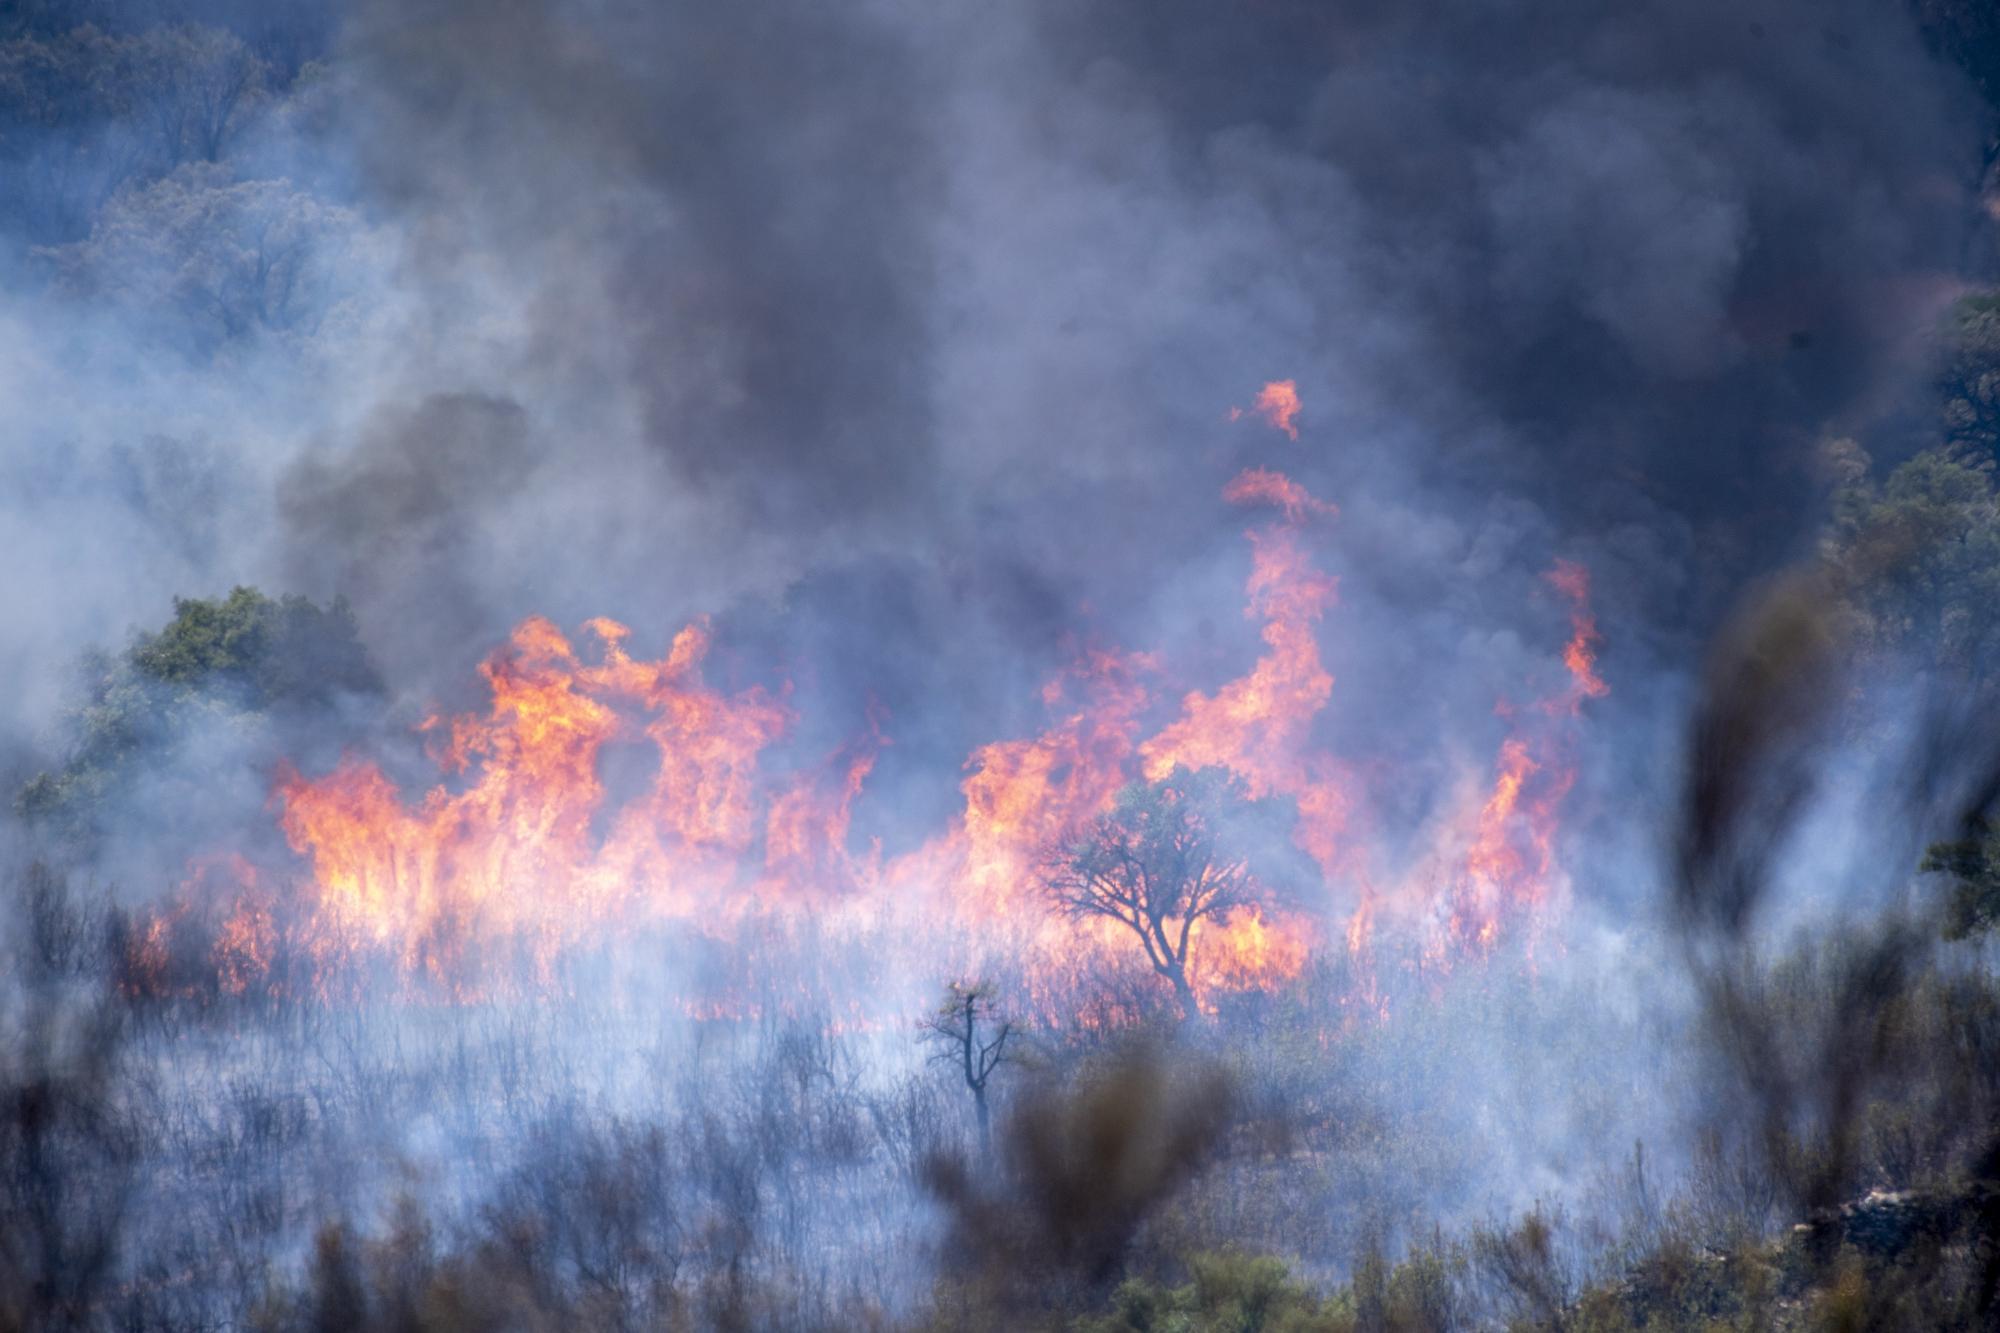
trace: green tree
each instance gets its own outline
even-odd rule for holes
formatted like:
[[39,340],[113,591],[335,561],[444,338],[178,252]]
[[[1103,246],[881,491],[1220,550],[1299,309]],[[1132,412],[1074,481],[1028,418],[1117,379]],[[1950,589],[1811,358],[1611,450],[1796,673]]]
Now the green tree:
[[1822,558],[1835,576],[1859,643],[1868,650],[1914,665],[1946,669],[1976,683],[1988,679],[2000,653],[2000,494],[1995,494],[1995,461],[1963,447],[1945,446],[1916,454],[1879,482],[1872,477],[1867,456],[1849,441],[1829,445],[1826,456],[1839,482],[1833,498],[1833,518],[1822,546]]
[[128,188],[142,188],[186,163],[218,163],[267,101],[268,65],[235,36],[219,29],[188,25],[147,27],[139,32],[117,33],[82,23],[60,31],[28,33],[0,42],[0,166],[5,168],[9,188],[0,199],[0,222],[43,244],[74,241],[89,231],[100,209]]
[[130,44],[87,25],[56,36],[24,36],[0,44],[0,162],[5,164],[9,188],[0,204],[0,220],[37,242],[65,241],[85,232],[95,211],[128,181],[149,168],[148,145],[129,122],[134,108],[135,71]]
[[134,40],[141,69],[140,109],[159,146],[160,161],[215,163],[264,101],[267,78],[266,63],[233,34],[216,28],[184,26],[150,30]]
[[1984,293],[1958,301],[1951,314],[1944,337],[1944,363],[1938,383],[1946,442],[1989,456],[2000,456],[2000,293]]
[[350,607],[340,598],[324,609],[295,594],[273,599],[250,587],[237,587],[224,599],[175,599],[173,618],[161,631],[140,636],[122,654],[93,653],[84,660],[85,696],[69,718],[65,762],[36,776],[17,794],[17,809],[30,820],[79,837],[90,833],[100,806],[119,789],[141,757],[167,749],[184,736],[205,726],[230,725],[250,716],[297,713],[328,706],[344,695],[379,695],[382,685],[361,643]]
[[1156,1333],[1166,1330],[1188,1333],[1355,1333],[1361,1326],[1345,1301],[1319,1299],[1306,1285],[1292,1276],[1281,1259],[1232,1251],[1198,1253],[1188,1258],[1189,1282],[1171,1289],[1141,1276],[1127,1279],[1112,1294],[1109,1314],[1077,1320],[1077,1333]]
[[1945,907],[1944,933],[1947,939],[1962,940],[1986,933],[2000,923],[2000,830],[1982,819],[1968,829],[1964,838],[1930,845],[1919,868],[1923,872],[1949,876],[1949,894]]
[[[1877,482],[1865,454],[1849,441],[1829,445],[1825,455],[1838,481],[1822,557],[1834,577],[1854,644],[1902,673],[1912,669],[1939,672],[1952,687],[1971,692],[1978,707],[1991,706],[1996,666],[2000,666],[2000,497],[1990,443],[1950,443],[1918,453]],[[1919,870],[1949,876],[1945,934],[1954,940],[1985,932],[2000,918],[2000,832],[1983,820],[1969,826],[1962,837],[1929,846]],[[2000,366],[2000,316],[1988,309],[1996,356]],[[2000,408],[2000,374],[1984,390]]]

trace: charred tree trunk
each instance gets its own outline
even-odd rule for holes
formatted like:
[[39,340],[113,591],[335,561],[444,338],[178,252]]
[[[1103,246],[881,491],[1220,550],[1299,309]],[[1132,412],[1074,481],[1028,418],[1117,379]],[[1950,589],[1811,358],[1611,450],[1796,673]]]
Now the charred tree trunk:
[[1173,984],[1177,1000],[1181,1008],[1183,1026],[1191,1028],[1200,1024],[1204,1016],[1196,1001],[1184,964],[1177,964],[1170,969],[1169,979]]

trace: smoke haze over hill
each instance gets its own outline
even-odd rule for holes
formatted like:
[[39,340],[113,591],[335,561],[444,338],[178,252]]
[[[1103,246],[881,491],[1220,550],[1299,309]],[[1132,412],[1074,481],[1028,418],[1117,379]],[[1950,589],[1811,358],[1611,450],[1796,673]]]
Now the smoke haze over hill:
[[[24,885],[64,880],[103,939],[104,1002],[139,1011],[157,1096],[202,1104],[178,1026],[304,1024],[331,1074],[272,1077],[301,1106],[331,1084],[371,1107],[284,1122],[330,1174],[382,1135],[454,1226],[584,1178],[651,1178],[688,1213],[628,1223],[722,1285],[823,1264],[843,1282],[920,1233],[1012,1253],[1097,1160],[1074,1146],[1129,1103],[1132,1216],[1078,1222],[1066,1292],[1093,1302],[1130,1255],[1177,1256],[1235,1227],[1254,1250],[1292,1223],[1188,1182],[1310,1161],[1285,1208],[1356,1178],[1355,1202],[1286,1254],[1315,1280],[1346,1282],[1437,1228],[1588,1195],[1636,1137],[1662,1170],[1717,1173],[1755,1134],[1700,1139],[1703,1091],[1653,1096],[1661,1070],[1728,1083],[1696,1048],[1780,932],[1834,930],[1898,903],[1928,842],[1960,836],[1961,883],[1978,886],[1996,447],[1990,24],[1974,7],[1850,0],[1578,4],[1141,0],[1007,4],[388,0],[79,0],[0,15],[0,521],[14,573],[0,594],[0,774],[19,797],[0,848]],[[1742,704],[1725,664],[1786,628],[1852,656],[1796,688],[1848,702],[1800,724],[1812,795],[1774,811],[1750,912],[1695,948],[1673,893],[1718,870],[1673,842],[1717,745],[1700,718],[1778,716],[1778,693]],[[909,1033],[945,985],[978,982],[1026,1036],[1015,1126],[982,1157]],[[1215,839],[1212,910],[1092,904],[1090,840],[1137,865],[1175,838]],[[397,1190],[358,1168],[348,1196],[274,1206],[273,1270],[297,1276],[322,1224],[376,1233]],[[903,1319],[943,1273],[999,1310],[1025,1299],[1010,1269],[909,1263],[866,1302]],[[484,1118],[521,1060],[549,1078],[543,1107]],[[696,1327],[743,1295],[673,1279]],[[1873,976],[1894,999],[1932,975],[1919,948]],[[876,1210],[854,1254],[829,1239],[845,1206]],[[76,1066],[79,1088],[120,1087],[109,1056]],[[435,1077],[451,1105],[394,1129]],[[1164,1045],[1122,1064],[1105,1053],[1141,1028]]]

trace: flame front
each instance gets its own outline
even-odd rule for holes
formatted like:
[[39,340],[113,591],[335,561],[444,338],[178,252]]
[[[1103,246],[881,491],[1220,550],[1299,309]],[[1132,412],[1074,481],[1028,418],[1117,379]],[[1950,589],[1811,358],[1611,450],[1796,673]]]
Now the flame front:
[[[698,669],[709,645],[705,626],[686,627],[657,663],[634,659],[625,652],[626,627],[601,619],[586,625],[600,645],[599,661],[586,663],[553,623],[532,617],[480,668],[493,696],[487,715],[427,720],[422,729],[444,737],[432,753],[445,772],[476,774],[461,792],[435,786],[412,806],[376,764],[350,756],[321,780],[283,772],[275,796],[290,847],[310,860],[319,909],[333,941],[389,947],[409,971],[459,977],[467,947],[496,938],[527,943],[540,963],[603,921],[634,911],[662,912],[724,907],[740,861],[758,838],[757,759],[788,723],[787,709],[760,689],[727,696],[704,685]],[[606,796],[597,771],[604,745],[636,735],[652,742],[659,758],[646,789],[617,811],[607,836],[595,834]],[[802,838],[815,821],[799,793],[773,807],[779,845]],[[845,833],[839,808],[818,818]]]
[[[430,718],[419,727],[440,780],[411,797],[374,761],[351,754],[319,778],[282,769],[272,796],[282,834],[305,868],[289,918],[257,867],[237,861],[235,909],[215,932],[211,957],[221,990],[236,994],[274,983],[274,959],[290,943],[307,951],[322,992],[330,973],[361,958],[387,959],[407,980],[468,997],[529,977],[550,986],[563,956],[656,920],[717,936],[801,908],[865,924],[919,918],[945,931],[938,956],[969,959],[997,939],[1029,960],[1028,988],[1052,1007],[1078,978],[1131,961],[1136,945],[1110,923],[1075,924],[1050,911],[1041,890],[1040,860],[1054,842],[1112,804],[1122,786],[1183,767],[1228,769],[1254,797],[1282,797],[1297,811],[1291,838],[1319,871],[1318,897],[1237,910],[1196,930],[1189,971],[1199,1004],[1211,1011],[1226,993],[1271,988],[1297,976],[1321,947],[1365,953],[1381,914],[1442,921],[1432,955],[1486,953],[1515,921],[1535,922],[1559,894],[1558,813],[1575,779],[1569,738],[1584,701],[1604,696],[1586,571],[1559,561],[1546,580],[1569,604],[1566,689],[1513,717],[1486,792],[1438,842],[1456,858],[1450,873],[1401,876],[1387,897],[1374,888],[1384,853],[1355,839],[1367,801],[1350,768],[1314,734],[1337,692],[1318,639],[1340,589],[1314,552],[1337,510],[1279,472],[1251,468],[1228,483],[1222,498],[1253,510],[1245,617],[1259,625],[1262,652],[1242,676],[1204,689],[1163,690],[1172,673],[1155,655],[1088,648],[1041,692],[1051,720],[1039,734],[981,744],[966,763],[961,814],[914,850],[890,859],[850,846],[851,819],[894,721],[873,707],[857,739],[816,763],[787,770],[771,754],[794,722],[788,686],[720,691],[702,677],[711,635],[703,622],[683,628],[658,661],[630,655],[625,625],[588,621],[583,651],[549,620],[528,618],[480,668],[491,702],[482,713]],[[166,985],[170,943],[213,876],[205,866],[134,943],[134,985]],[[607,788],[605,754],[611,745],[650,747],[651,766],[627,791]],[[747,1012],[757,1005],[690,995],[689,1012]],[[1278,381],[1280,413],[1272,421],[1289,429],[1296,391]]]
[[1588,570],[1576,563],[1559,559],[1545,576],[1546,581],[1559,591],[1570,604],[1571,636],[1563,651],[1563,660],[1571,678],[1570,687],[1559,704],[1572,714],[1579,712],[1583,700],[1602,698],[1609,694],[1609,688],[1596,672],[1596,658],[1600,636],[1590,609],[1590,583]]

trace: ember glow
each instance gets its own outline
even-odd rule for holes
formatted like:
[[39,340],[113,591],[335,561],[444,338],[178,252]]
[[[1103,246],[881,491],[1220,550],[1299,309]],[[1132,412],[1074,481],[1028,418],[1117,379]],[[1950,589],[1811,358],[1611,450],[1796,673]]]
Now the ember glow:
[[[1320,566],[1337,508],[1279,472],[1250,468],[1224,486],[1221,499],[1249,514],[1245,617],[1263,649],[1243,674],[1210,687],[1173,691],[1174,667],[1155,653],[1086,648],[1040,692],[1050,721],[1038,734],[981,744],[966,761],[960,814],[914,849],[885,860],[878,847],[854,848],[849,824],[896,719],[873,711],[847,746],[801,767],[772,759],[797,722],[786,683],[722,691],[703,678],[712,630],[701,622],[684,627],[657,661],[631,654],[627,626],[599,618],[575,638],[542,617],[528,619],[478,668],[492,702],[483,713],[429,717],[418,727],[440,778],[424,791],[406,793],[375,760],[353,753],[317,777],[282,767],[271,800],[296,866],[260,868],[235,855],[202,866],[174,911],[233,879],[236,898],[212,945],[220,984],[232,994],[270,983],[283,912],[269,885],[292,883],[299,921],[288,937],[311,957],[312,990],[334,992],[340,968],[385,959],[411,985],[465,998],[521,985],[552,986],[561,958],[655,922],[726,940],[749,919],[817,912],[881,930],[892,920],[966,941],[1000,926],[1034,976],[1029,990],[1056,1007],[1062,979],[1116,964],[1134,945],[1116,930],[1079,925],[1054,914],[1042,893],[1042,857],[1135,780],[1159,781],[1177,768],[1229,770],[1252,798],[1281,798],[1295,813],[1291,838],[1321,877],[1316,892],[1198,926],[1189,975],[1204,1009],[1228,993],[1279,987],[1324,948],[1364,955],[1384,914],[1408,929],[1430,920],[1430,963],[1490,952],[1507,931],[1534,929],[1561,897],[1559,812],[1576,777],[1569,749],[1585,701],[1604,696],[1585,570],[1560,561],[1545,580],[1568,604],[1567,686],[1530,709],[1500,708],[1513,724],[1495,759],[1488,786],[1420,867],[1375,888],[1385,854],[1368,840],[1368,794],[1326,735],[1340,698],[1319,641],[1338,609],[1339,581]],[[639,791],[609,790],[601,761],[611,744],[642,744],[652,761]],[[163,914],[137,944],[136,976],[161,976],[174,917]],[[729,998],[690,996],[690,1012],[732,1012]]]

